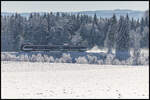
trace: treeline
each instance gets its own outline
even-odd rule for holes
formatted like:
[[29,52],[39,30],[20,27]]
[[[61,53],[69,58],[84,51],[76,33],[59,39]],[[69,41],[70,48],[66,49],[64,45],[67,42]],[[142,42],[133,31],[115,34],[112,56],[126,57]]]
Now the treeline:
[[40,13],[31,13],[29,18],[23,17],[19,14],[15,14],[11,16],[1,16],[1,40],[2,44],[1,51],[20,51],[20,48],[21,44],[26,43],[36,44],[47,45],[54,45],[68,43],[71,45],[84,46],[91,48],[96,45],[101,48],[108,47],[110,53],[112,48],[116,48],[116,50],[128,51],[129,48],[148,48],[149,46],[149,16],[145,16],[140,20],[129,19],[128,14],[125,16],[120,16],[120,19],[116,19],[116,16],[114,15],[110,18],[98,18],[95,13],[94,17],[83,15],[77,14],[79,15],[73,15],[66,13],[58,13],[60,12],[55,13],[55,14],[51,12],[52,13],[46,13],[43,15],[38,14]]

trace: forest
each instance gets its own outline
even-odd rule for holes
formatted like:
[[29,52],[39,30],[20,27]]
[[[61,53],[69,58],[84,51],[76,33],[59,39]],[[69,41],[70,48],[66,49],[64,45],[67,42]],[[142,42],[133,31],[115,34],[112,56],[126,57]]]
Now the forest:
[[70,45],[81,46],[85,46],[89,48],[96,46],[100,48],[108,48],[108,53],[111,53],[113,48],[114,49],[119,53],[115,56],[122,54],[118,52],[121,51],[125,51],[127,52],[132,48],[137,51],[141,48],[149,48],[149,13],[148,9],[143,16],[143,18],[136,20],[133,18],[129,18],[128,13],[126,16],[122,16],[121,15],[119,19],[116,18],[115,14],[110,18],[98,18],[96,14],[92,17],[87,15],[83,15],[79,14],[75,15],[67,13],[58,13],[60,12],[55,13],[51,12],[52,13],[43,13],[45,14],[41,15],[38,13],[31,13],[29,17],[30,18],[23,17],[18,13],[13,14],[15,15],[7,16],[2,16],[1,14],[1,24],[2,22],[1,31],[1,40],[2,44],[1,51],[5,52],[8,51],[20,51],[20,46],[23,44],[27,43],[41,45],[62,45],[67,42]]

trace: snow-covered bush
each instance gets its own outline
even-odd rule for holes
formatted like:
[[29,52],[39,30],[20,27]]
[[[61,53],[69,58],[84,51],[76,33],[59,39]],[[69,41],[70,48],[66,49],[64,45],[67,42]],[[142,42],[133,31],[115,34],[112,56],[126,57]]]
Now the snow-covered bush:
[[28,55],[21,55],[17,58],[19,58],[19,61],[29,61]]
[[149,63],[149,56],[145,57],[147,56],[141,55],[140,55],[139,59],[139,63],[142,65],[148,65]]
[[133,63],[133,57],[129,57],[125,62],[126,62],[126,65],[132,65]]
[[1,53],[1,61],[21,61],[38,62],[46,62],[55,63],[53,62],[58,63],[71,63],[88,64],[97,64],[104,65],[102,64],[109,65],[148,65],[149,63],[149,55],[146,53],[144,52],[137,55],[139,56],[135,56],[134,52],[133,55],[126,60],[123,60],[121,61],[116,58],[115,55],[111,54],[107,54],[106,59],[98,59],[97,56],[91,55],[80,56],[77,58],[73,58],[73,55],[71,58],[71,54],[65,53],[62,55],[62,57],[54,59],[54,57],[53,56],[49,56],[45,54],[44,57],[40,52],[38,55],[34,54],[30,55],[26,54],[20,54],[18,55],[14,53],[6,52],[8,53]]
[[36,62],[36,55],[32,55],[30,58],[31,63],[32,62]]
[[81,64],[88,64],[88,60],[84,57],[77,57],[79,58],[75,58],[76,63]]
[[1,53],[1,54],[1,61],[9,61],[7,60],[11,57],[7,54],[8,55]]
[[4,61],[15,61],[19,58],[15,55],[13,55],[9,53],[4,53],[6,54],[1,54],[1,60]]
[[50,56],[49,59],[50,62],[55,62],[55,60],[53,56]]
[[42,57],[44,58],[44,62],[52,62],[53,63],[55,61],[53,57],[54,56],[47,57],[49,56],[45,55]]
[[43,56],[39,53],[36,57],[36,61],[39,62],[44,62],[44,60]]
[[87,57],[88,59],[88,63],[91,64],[96,64],[97,62],[97,57],[96,56],[92,56],[88,55]]
[[61,59],[57,58],[56,58],[54,62],[55,63],[61,63]]
[[6,57],[2,52],[1,57],[1,61],[5,61],[6,59]]
[[49,57],[46,55],[44,55],[43,58],[44,58],[44,62],[50,62]]
[[62,57],[59,59],[59,62],[64,63],[71,63],[72,62],[72,58],[71,58],[70,54],[63,53]]
[[114,59],[112,62],[112,65],[121,65],[121,63],[118,59]]
[[30,59],[31,62],[44,62],[44,56],[43,58],[41,54],[37,54],[39,55],[32,55]]
[[133,53],[133,65],[139,65],[140,63],[140,57],[141,53],[140,49],[135,49]]
[[115,56],[111,54],[109,54],[106,56],[105,63],[106,64],[111,65]]
[[119,61],[121,62],[121,65],[126,65],[126,60]]
[[98,60],[97,63],[101,65],[105,64],[103,63],[105,62],[101,59],[102,60]]

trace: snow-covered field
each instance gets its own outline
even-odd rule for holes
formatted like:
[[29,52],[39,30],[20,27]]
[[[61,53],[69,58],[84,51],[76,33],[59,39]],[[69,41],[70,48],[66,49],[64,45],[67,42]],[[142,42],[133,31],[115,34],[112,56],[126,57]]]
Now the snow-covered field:
[[99,65],[77,64],[72,64],[52,63],[54,64],[48,63],[40,63],[18,62],[6,62],[2,61],[1,63],[2,77],[2,88],[1,86],[2,92],[2,98],[105,98],[109,99],[122,98],[149,98],[149,69],[148,65],[146,66],[121,66],[103,65]]

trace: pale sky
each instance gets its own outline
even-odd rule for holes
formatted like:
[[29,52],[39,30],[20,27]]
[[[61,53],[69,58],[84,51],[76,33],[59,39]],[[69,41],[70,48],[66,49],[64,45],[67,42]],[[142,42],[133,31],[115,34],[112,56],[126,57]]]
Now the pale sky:
[[149,1],[1,1],[1,11],[4,12],[16,12],[20,13],[25,12],[58,12],[67,12],[82,11],[86,11],[103,10],[109,10],[120,9],[124,9],[137,10],[144,11],[148,9],[149,9]]

